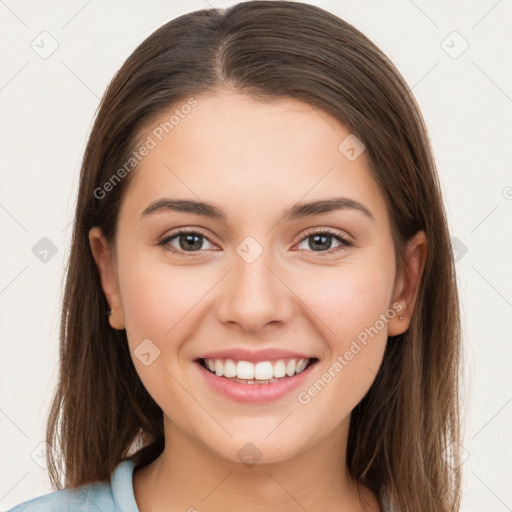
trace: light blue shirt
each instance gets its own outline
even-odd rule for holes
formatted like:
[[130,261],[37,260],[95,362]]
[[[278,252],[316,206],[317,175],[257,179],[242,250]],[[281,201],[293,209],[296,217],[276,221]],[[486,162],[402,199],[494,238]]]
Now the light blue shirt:
[[19,504],[7,512],[99,512],[139,512],[134,496],[132,479],[135,462],[131,459],[127,459],[118,464],[112,475],[110,483],[98,482],[82,486],[77,489],[61,489]]
[[[135,462],[131,459],[126,459],[117,466],[112,475],[110,483],[98,482],[82,486],[77,489],[62,489],[22,503],[7,512],[130,512],[140,512],[136,503],[133,490],[133,473]],[[395,510],[389,502],[386,493],[382,493],[383,512],[394,512]]]

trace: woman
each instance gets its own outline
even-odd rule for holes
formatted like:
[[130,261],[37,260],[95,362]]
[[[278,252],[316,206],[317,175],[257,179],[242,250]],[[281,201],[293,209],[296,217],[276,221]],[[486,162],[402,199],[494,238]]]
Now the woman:
[[[188,13],[160,27],[135,50],[113,79],[101,103],[83,161],[62,317],[60,378],[48,420],[49,466],[53,487],[60,489],[59,467],[65,471],[64,488],[15,507],[16,512],[61,505],[60,510],[171,510],[238,510],[455,511],[460,507],[459,465],[450,463],[460,439],[458,392],[460,336],[458,299],[453,258],[438,178],[422,116],[407,85],[391,62],[359,30],[321,8],[297,2],[255,2]],[[51,455],[61,449],[63,460]]]

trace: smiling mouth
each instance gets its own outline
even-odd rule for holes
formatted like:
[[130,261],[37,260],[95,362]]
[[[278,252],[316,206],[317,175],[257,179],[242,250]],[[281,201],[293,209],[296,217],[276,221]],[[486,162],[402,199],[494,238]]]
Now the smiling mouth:
[[242,360],[238,361],[230,359],[207,359],[201,358],[196,360],[206,371],[224,379],[244,384],[270,384],[291,378],[303,372],[308,368],[318,362],[318,358],[296,358],[282,359],[274,361],[262,361],[255,363]]

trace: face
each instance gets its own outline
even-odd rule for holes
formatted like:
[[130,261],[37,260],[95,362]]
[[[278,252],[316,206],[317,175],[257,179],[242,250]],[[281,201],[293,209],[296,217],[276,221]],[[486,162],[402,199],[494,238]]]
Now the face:
[[[98,227],[90,231],[91,246],[102,277],[102,287],[114,312],[110,317],[112,327],[126,330],[134,365],[146,389],[162,409],[167,423],[201,446],[228,460],[241,461],[245,451],[263,462],[276,462],[296,456],[349,424],[350,413],[369,390],[381,363],[388,336],[398,334],[407,328],[411,304],[403,299],[403,282],[395,273],[395,255],[386,205],[372,177],[364,150],[357,158],[342,143],[351,132],[328,115],[292,98],[262,103],[233,92],[220,91],[214,95],[196,96],[197,105],[167,133],[154,130],[171,117],[174,107],[142,134],[142,141],[150,136],[156,143],[138,165],[121,204],[115,247],[107,245]],[[206,358],[218,373],[238,371],[237,378],[250,379],[243,371],[256,371],[256,380],[279,379],[268,384],[237,382],[207,371],[200,361]],[[294,206],[340,198],[334,209],[320,206],[292,210]],[[309,365],[293,377],[283,374],[303,357]],[[189,203],[181,209],[170,201],[204,202],[213,208],[200,208]]]

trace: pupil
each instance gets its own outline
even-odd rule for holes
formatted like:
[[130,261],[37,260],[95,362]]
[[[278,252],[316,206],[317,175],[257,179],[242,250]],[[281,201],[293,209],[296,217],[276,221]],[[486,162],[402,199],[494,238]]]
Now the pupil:
[[[330,240],[332,237],[329,235],[325,235],[317,234],[310,237],[310,241],[312,238],[314,242],[311,245],[312,248],[318,248],[319,245],[321,249],[322,248],[328,249],[331,247],[331,243],[329,243],[325,241],[326,239]],[[323,245],[328,247],[322,247],[322,245]]]
[[[180,236],[180,247],[183,249],[188,249],[197,250],[201,248],[202,244],[201,242],[197,243],[197,247],[193,247],[194,241],[194,239],[198,240],[202,237],[200,235],[192,234],[186,234]],[[188,247],[184,244],[190,244]],[[183,240],[185,240],[185,243],[182,243]]]

